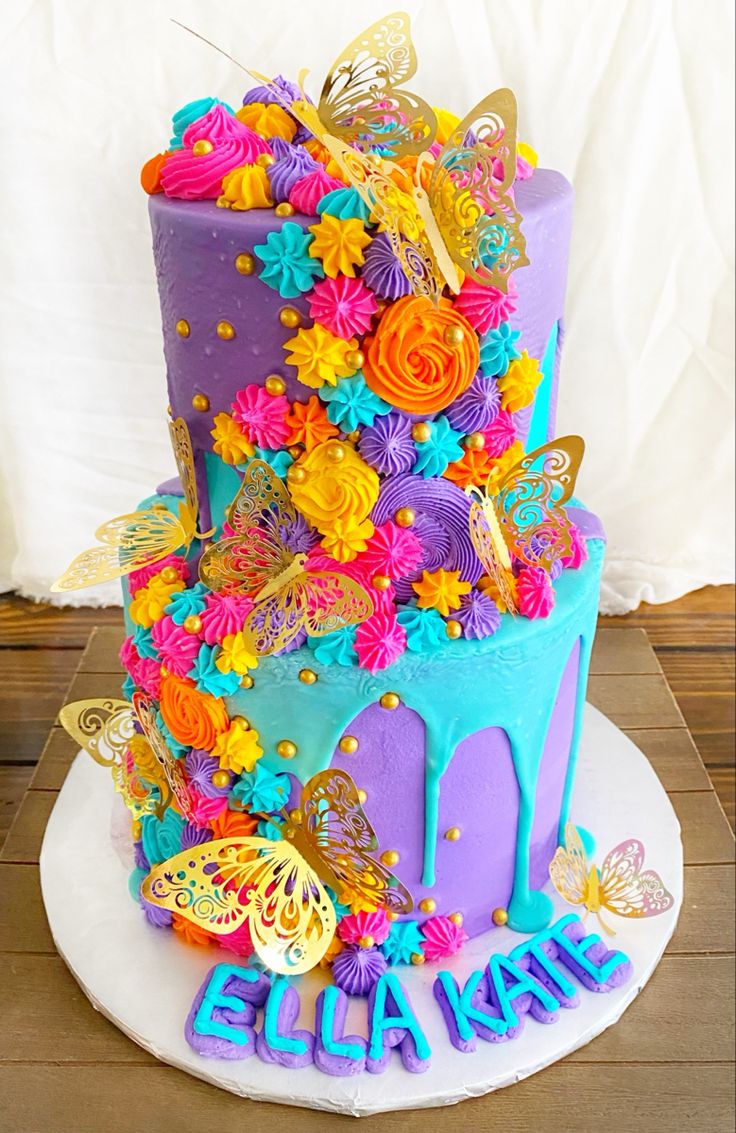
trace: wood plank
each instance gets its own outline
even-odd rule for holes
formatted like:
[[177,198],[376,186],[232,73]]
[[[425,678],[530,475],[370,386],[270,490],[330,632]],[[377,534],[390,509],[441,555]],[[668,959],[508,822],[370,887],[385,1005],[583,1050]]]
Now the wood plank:
[[588,683],[587,699],[621,728],[632,729],[673,727],[684,726],[684,721],[662,674],[625,675],[591,676]]
[[727,767],[716,767],[710,766],[707,772],[732,829],[736,828],[736,777],[733,766]]
[[681,825],[685,864],[699,864],[733,863],[734,859],[734,837],[714,792],[683,792],[670,794],[670,799]]
[[25,724],[29,720],[53,719],[62,701],[79,660],[79,652],[75,650],[59,650],[39,651],[20,649],[0,649],[0,688],[2,688],[4,721]]
[[25,792],[28,787],[33,771],[33,766],[20,766],[0,764],[0,846],[2,845]]
[[643,629],[625,628],[599,630],[595,638],[591,657],[590,672],[593,675],[640,674],[660,673],[660,666]]
[[703,790],[711,790],[711,784],[707,773],[688,731],[684,728],[624,729],[625,733],[640,750],[648,757],[666,791]]
[[0,648],[29,645],[46,649],[61,649],[66,648],[80,650],[84,648],[91,629],[95,624],[119,624],[122,615],[120,607],[100,608],[66,608],[46,603],[35,603],[12,594],[0,596]]
[[19,809],[0,853],[0,861],[33,863],[38,861],[45,828],[56,798],[56,793],[43,791],[28,791]]
[[79,750],[77,743],[71,738],[61,726],[57,725],[50,730],[45,746],[40,759],[35,769],[31,783],[32,790],[60,790],[70,766]]
[[121,695],[121,689],[122,677],[109,673],[85,673],[79,672],[72,680],[64,703],[82,699],[101,698]]
[[124,638],[124,631],[121,612],[119,625],[96,626],[90,636],[79,665],[79,672],[90,672],[95,673],[108,672],[122,675],[124,671],[120,662],[118,654]]
[[0,953],[55,953],[55,948],[47,920],[42,898],[38,865],[0,862]]

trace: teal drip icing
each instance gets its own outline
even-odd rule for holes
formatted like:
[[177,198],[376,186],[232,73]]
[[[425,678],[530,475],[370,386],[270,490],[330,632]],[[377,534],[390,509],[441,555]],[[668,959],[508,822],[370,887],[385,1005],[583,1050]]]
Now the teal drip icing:
[[204,457],[210,507],[211,525],[220,528],[224,520],[227,510],[234,499],[240,487],[242,479],[236,468],[227,464],[213,452],[206,451]]
[[559,332],[559,322],[556,321],[551,328],[544,355],[540,365],[543,379],[536,393],[533,412],[525,447],[527,451],[532,451],[548,441],[548,426],[554,379],[554,368]]

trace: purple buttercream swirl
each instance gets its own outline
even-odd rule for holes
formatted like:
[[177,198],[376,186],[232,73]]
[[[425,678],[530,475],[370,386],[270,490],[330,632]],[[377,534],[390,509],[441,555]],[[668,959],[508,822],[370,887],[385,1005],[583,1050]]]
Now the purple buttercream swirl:
[[134,855],[135,867],[149,872],[151,866],[143,849],[142,841],[137,841],[133,843]]
[[172,915],[170,911],[154,904],[141,896],[140,901],[147,921],[155,927],[160,928],[169,927],[172,922]]
[[363,430],[359,442],[359,449],[362,457],[380,473],[392,476],[409,471],[415,462],[417,454],[412,437],[412,423],[410,419],[396,412],[392,412],[383,417],[377,417],[372,425]]
[[472,590],[469,594],[462,596],[460,607],[457,611],[453,612],[453,617],[462,624],[464,637],[468,639],[481,639],[492,635],[499,628],[501,621],[501,614],[493,601],[487,594]]
[[411,293],[411,285],[404,272],[400,263],[393,250],[389,236],[385,233],[379,233],[372,240],[365,253],[365,260],[362,270],[362,278],[368,287],[381,298],[393,301]]
[[184,827],[181,838],[181,846],[182,850],[188,849],[212,840],[212,833],[210,829],[204,826],[198,826],[192,822],[187,822]]
[[273,164],[267,167],[267,174],[269,179],[272,197],[276,203],[282,203],[287,201],[290,192],[295,183],[309,174],[321,168],[304,148],[289,143],[280,138],[273,141],[272,149],[276,159]]
[[446,408],[446,414],[453,428],[465,434],[476,432],[488,427],[498,414],[501,403],[501,395],[495,379],[485,379],[482,375],[477,374],[466,391]]
[[185,756],[185,765],[191,785],[199,794],[209,798],[220,798],[226,796],[229,790],[229,785],[224,787],[216,787],[212,780],[212,776],[219,768],[219,762],[206,752],[198,749],[194,749]]
[[423,555],[415,573],[394,583],[398,602],[406,602],[415,597],[411,582],[420,579],[423,569],[431,572],[440,568],[459,571],[460,577],[472,583],[477,582],[483,572],[483,567],[474,550],[469,531],[469,517],[471,502],[468,496],[450,481],[443,478],[426,478],[405,474],[385,480],[371,516],[376,527],[392,519],[400,508],[409,507],[415,512],[415,520],[412,529],[422,543]]
[[[297,83],[287,79],[281,75],[277,75],[271,87],[265,85],[257,86],[246,92],[243,98],[243,105],[248,105],[255,102],[270,104],[276,103],[286,109],[286,103],[290,104],[305,97]],[[295,144],[300,144],[312,137],[312,133],[299,123],[294,139]],[[308,95],[307,101],[312,102]]]
[[349,995],[367,996],[378,980],[387,970],[387,961],[381,952],[376,948],[365,949],[355,945],[346,945],[344,949],[334,958],[332,968],[334,983]]

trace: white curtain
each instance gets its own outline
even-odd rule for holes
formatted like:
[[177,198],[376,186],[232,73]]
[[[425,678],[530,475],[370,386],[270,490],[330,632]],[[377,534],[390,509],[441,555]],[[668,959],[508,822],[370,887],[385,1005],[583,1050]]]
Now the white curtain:
[[[407,0],[420,62],[415,87],[436,103],[462,112],[495,86],[511,85],[518,94],[521,136],[538,149],[542,164],[563,170],[577,190],[558,432],[580,431],[589,443],[578,493],[604,520],[610,539],[601,608],[620,613],[644,601],[663,602],[704,584],[730,581],[733,574],[733,3],[729,0]],[[105,518],[129,510],[174,468],[165,428],[165,378],[145,198],[138,186],[139,166],[167,143],[170,113],[192,98],[213,94],[236,104],[247,80],[235,67],[168,21],[172,15],[260,70],[292,75],[309,65],[315,90],[338,51],[368,23],[391,10],[391,0],[347,4],[342,0],[124,0],[16,0],[2,6],[0,241],[0,589],[15,588],[38,599]],[[74,596],[80,604],[118,602],[118,587],[114,584]]]

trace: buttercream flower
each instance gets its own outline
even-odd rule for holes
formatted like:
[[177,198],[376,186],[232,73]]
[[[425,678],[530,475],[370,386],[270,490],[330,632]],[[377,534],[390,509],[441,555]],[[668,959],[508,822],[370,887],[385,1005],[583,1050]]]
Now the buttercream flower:
[[324,534],[320,546],[337,561],[341,564],[349,562],[366,549],[368,540],[373,533],[374,527],[369,518],[357,523],[351,519],[334,521],[328,533]]
[[[341,919],[337,930],[341,940],[345,943],[354,944],[367,948],[382,944],[389,935],[391,924],[384,909],[378,909],[371,912],[362,911],[348,914]],[[370,938],[370,943],[365,942],[366,938]]]
[[141,838],[143,850],[147,859],[151,866],[156,865],[178,853],[181,848],[181,841],[185,823],[181,816],[169,807],[160,819],[153,815],[144,815],[141,820]]
[[322,278],[323,274],[321,263],[309,256],[308,250],[313,238],[294,222],[286,221],[279,230],[273,230],[268,233],[265,243],[254,246],[254,252],[260,258],[264,265],[258,276],[280,294],[282,298],[295,298],[304,292],[311,290],[315,278]]
[[258,666],[258,657],[253,651],[251,643],[247,640],[242,632],[228,635],[222,641],[220,650],[216,659],[216,664],[221,673],[234,673],[241,676],[247,674],[249,670]]
[[194,749],[185,756],[185,764],[190,787],[199,794],[208,798],[222,798],[227,796],[230,788],[230,779],[227,785],[221,787],[216,785],[213,780],[219,769],[218,761],[206,752]]
[[175,112],[172,118],[172,134],[168,146],[169,150],[181,149],[183,145],[183,134],[188,127],[202,118],[216,105],[222,106],[226,112],[233,116],[235,112],[230,105],[214,97],[205,97],[189,102]]
[[164,582],[160,574],[152,577],[146,585],[136,591],[129,607],[129,616],[135,624],[148,628],[164,616],[164,612],[170,601],[173,594],[184,589],[185,585],[184,581],[180,579],[170,583]]
[[488,427],[481,431],[484,438],[484,450],[489,456],[498,458],[516,441],[516,426],[511,413],[501,410]]
[[343,537],[350,526],[361,529],[362,538],[368,539],[373,533],[373,526],[367,518],[378,497],[379,481],[377,474],[352,447],[347,445],[339,445],[340,459],[335,460],[335,444],[330,442],[318,446],[299,460],[292,469],[300,469],[300,476],[290,475],[289,487],[294,505],[321,534],[329,539],[332,535]]
[[189,567],[185,559],[181,555],[170,554],[154,563],[147,564],[129,573],[128,582],[130,592],[133,596],[138,590],[147,585],[151,579],[161,574],[164,569],[168,567],[172,568],[180,580],[187,581],[190,573]]
[[465,449],[461,459],[448,465],[443,475],[464,490],[471,485],[484,485],[497,463],[496,458],[492,457],[485,449],[477,450]]
[[395,613],[376,611],[357,627],[355,638],[355,649],[357,653],[359,665],[373,673],[385,668],[394,662],[406,650],[406,632],[397,619]]
[[399,610],[397,617],[406,633],[408,651],[418,653],[433,652],[446,646],[448,640],[445,622],[436,609],[432,608],[420,608],[416,606],[407,606]]
[[200,640],[197,634],[190,633],[168,616],[165,616],[154,623],[152,630],[152,639],[158,651],[161,664],[176,676],[186,677],[200,649]]
[[193,822],[206,829],[210,822],[227,808],[228,804],[227,799],[224,795],[214,796],[201,796],[190,790],[192,802],[192,810]]
[[376,417],[386,415],[391,411],[391,407],[366,386],[363,375],[360,371],[351,377],[342,379],[334,388],[322,387],[321,398],[328,402],[327,413],[329,419],[345,433],[351,433],[361,425],[371,425]]
[[254,950],[248,922],[245,921],[231,932],[217,935],[216,942],[220,948],[230,951],[240,957],[248,957],[253,954]]
[[342,903],[349,906],[351,911],[354,913],[362,911],[375,911],[378,907],[376,902],[372,902],[363,893],[348,886],[343,886],[340,897]]
[[317,169],[318,165],[303,147],[290,144],[279,138],[275,138],[271,144],[275,159],[274,163],[267,167],[267,174],[270,182],[271,194],[275,202],[280,203],[288,201],[289,194],[294,184],[309,173]]
[[508,319],[516,309],[517,290],[512,277],[509,279],[507,293],[492,286],[485,286],[468,277],[462,283],[459,293],[454,300],[455,309],[460,311],[479,334],[485,334]]
[[214,940],[208,931],[177,913],[172,913],[172,928],[177,934],[186,944],[200,947],[212,945]]
[[412,287],[394,251],[389,236],[385,233],[380,233],[374,237],[365,254],[365,260],[362,272],[362,278],[366,284],[379,298],[391,301],[410,295]]
[[512,330],[509,323],[504,322],[484,335],[480,342],[480,367],[483,374],[487,377],[500,376],[506,373],[511,362],[522,357],[517,345],[521,332],[517,330]]
[[[158,651],[153,641],[151,629],[138,626],[136,626],[133,636],[133,642],[138,654],[140,658],[158,659]],[[197,599],[196,588],[194,590],[179,592],[172,597],[172,601],[166,609],[166,614],[172,617],[172,605],[179,598],[192,593],[195,603]],[[182,622],[174,618],[178,625]]]
[[342,182],[331,175],[329,171],[319,167],[314,171],[308,173],[293,184],[289,192],[289,202],[297,212],[310,216],[315,215],[319,201],[331,190],[341,186]]
[[360,220],[364,225],[369,225],[371,213],[369,207],[356,188],[342,186],[328,192],[320,201],[317,206],[318,215],[328,214],[343,220],[352,218]]
[[206,595],[206,607],[201,616],[202,627],[201,634],[205,642],[210,645],[220,643],[229,635],[242,631],[247,615],[252,611],[254,604],[252,599],[244,595],[235,594],[229,595],[212,592]]
[[289,468],[294,461],[294,457],[285,449],[272,449],[256,447],[254,455],[258,459],[270,465],[273,470],[280,479],[285,480]]
[[[178,626],[182,626],[188,617],[200,615],[206,606],[205,594],[206,590],[202,583],[197,583],[193,587],[178,592],[173,595],[165,610],[165,614],[175,622]],[[150,651],[142,650],[138,642],[137,647],[140,654],[154,657],[158,654],[155,645]],[[153,636],[149,634],[152,646],[153,642]],[[148,632],[141,629],[140,633]]]
[[232,793],[240,805],[251,811],[273,812],[286,805],[291,789],[290,778],[285,774],[274,774],[267,770],[259,761],[251,772],[245,772],[236,783]]
[[461,598],[460,605],[453,617],[463,626],[463,636],[468,639],[480,639],[490,636],[498,630],[501,621],[501,617],[496,605],[490,595],[477,590],[473,590]]
[[[483,575],[478,581],[477,586],[478,590],[489,596],[500,613],[504,613],[508,612],[508,608],[504,599],[500,592],[496,583],[491,577]],[[512,575],[507,575],[507,583],[513,597],[516,598],[516,578]]]
[[308,638],[307,644],[314,653],[317,660],[322,664],[327,665],[336,664],[346,667],[357,665],[357,654],[354,647],[356,625],[347,625],[331,633],[320,636]]
[[182,148],[172,151],[163,166],[160,175],[162,187],[167,196],[191,200],[215,198],[220,195],[223,179],[232,169],[255,161],[260,154],[270,153],[269,144],[236,119],[223,104],[214,104],[209,111],[186,128],[182,138]]
[[339,164],[332,156],[323,143],[313,136],[305,143],[304,148],[313,158],[323,166],[325,171],[333,180],[341,185],[346,184],[346,178]]
[[257,820],[250,815],[242,811],[237,811],[226,808],[209,822],[214,839],[245,837],[252,835],[256,829]]
[[356,372],[356,367],[348,356],[357,349],[357,341],[353,338],[346,340],[337,337],[319,323],[315,323],[311,328],[300,328],[296,336],[284,343],[284,349],[288,352],[286,362],[296,367],[299,381],[311,388],[319,390],[325,383],[334,387],[338,379],[350,376]]
[[214,427],[211,431],[211,435],[214,439],[213,451],[220,456],[225,463],[232,465],[240,464],[254,453],[254,446],[246,437],[239,424],[227,413],[220,412],[214,418]]
[[355,267],[364,264],[363,249],[370,245],[371,237],[366,231],[361,221],[355,218],[341,219],[325,213],[318,224],[309,227],[314,239],[309,249],[310,256],[321,259],[325,275],[334,278],[340,274],[350,277],[356,276]]
[[257,164],[246,164],[230,171],[224,178],[222,184],[222,193],[217,200],[218,206],[231,208],[236,211],[244,211],[256,208],[267,208],[273,205],[269,179],[265,168]]
[[[266,85],[258,85],[250,89],[243,95],[243,107],[256,101],[265,104],[277,104],[282,107],[284,103],[290,104],[304,97],[303,93],[297,83],[287,79],[283,75],[279,74]],[[297,123],[297,131],[293,140],[300,143],[312,136],[309,130]],[[307,102],[311,101],[307,95]]]
[[236,117],[247,126],[258,134],[267,139],[278,137],[291,142],[297,130],[297,122],[279,104],[254,101],[243,105],[236,113]]
[[368,996],[387,969],[387,960],[377,948],[365,949],[348,944],[333,958],[332,969],[333,982],[346,994],[353,996]]
[[287,415],[286,422],[291,430],[287,439],[289,445],[302,444],[309,454],[315,447],[338,435],[338,428],[329,420],[325,407],[315,393],[304,403],[296,401],[292,403],[290,411]]
[[172,151],[168,150],[154,155],[144,163],[140,173],[140,185],[147,194],[152,195],[163,192],[163,187],[161,183],[161,174],[166,161]]
[[555,604],[555,595],[551,580],[546,571],[539,567],[525,567],[520,571],[516,580],[516,594],[520,613],[527,618],[533,619],[549,616]]
[[219,735],[227,730],[229,722],[227,712],[222,701],[197,689],[191,681],[179,678],[168,672],[161,680],[160,710],[164,723],[179,743],[206,751],[211,751]]
[[423,956],[422,947],[425,938],[416,921],[412,920],[396,921],[392,923],[388,937],[380,947],[389,964],[393,965],[401,963],[407,964],[411,962],[413,955]]
[[422,952],[428,961],[434,961],[448,957],[458,952],[462,946],[468,939],[468,935],[461,926],[452,921],[449,917],[439,915],[431,918],[423,923],[422,932],[425,938],[422,948]]
[[202,644],[187,675],[196,682],[198,688],[216,697],[222,697],[235,694],[240,685],[240,675],[231,669],[224,671],[216,664],[220,646],[211,646]]
[[139,660],[140,656],[134,641],[134,637],[132,635],[125,638],[119,652],[119,658],[124,668],[130,673]]
[[413,572],[421,560],[423,550],[420,541],[415,532],[408,528],[403,528],[394,522],[390,521],[376,528],[367,545],[366,549],[360,556],[360,563],[370,575],[378,574],[387,576],[392,579],[400,578]]
[[416,456],[416,450],[412,435],[412,420],[402,414],[393,411],[389,414],[376,419],[373,424],[362,431],[359,442],[360,453],[378,472],[392,476],[409,471],[413,466]]
[[159,662],[151,658],[142,657],[133,669],[132,675],[135,685],[154,699],[158,699],[160,694],[161,666]]
[[337,336],[344,339],[365,334],[371,325],[372,317],[377,311],[378,307],[374,296],[361,279],[339,274],[336,278],[328,278],[315,284],[309,299],[310,305],[310,316]]
[[230,723],[229,729],[220,733],[212,750],[212,755],[219,760],[220,768],[239,773],[253,771],[257,761],[264,754],[259,742],[259,734],[241,718],[235,716]]
[[443,108],[437,107],[433,107],[437,123],[435,138],[435,142],[442,146],[447,142],[460,123],[460,118],[455,114]]
[[480,431],[490,425],[500,410],[501,396],[496,383],[493,379],[488,379],[478,374],[474,378],[467,390],[447,408],[447,416],[453,428],[466,435],[471,433]]
[[532,403],[536,389],[543,379],[543,374],[539,368],[537,360],[531,358],[525,349],[519,358],[511,363],[506,373],[498,379],[498,386],[502,396],[501,404],[503,409],[516,412]]
[[432,607],[445,617],[449,616],[451,611],[459,608],[462,595],[469,593],[472,587],[470,582],[460,579],[459,571],[449,571],[441,568],[433,572],[422,571],[422,579],[412,584],[414,590],[418,597],[417,602],[418,606],[422,608]]
[[442,475],[449,464],[460,459],[464,451],[460,443],[463,435],[452,428],[446,416],[441,415],[429,423],[430,435],[426,441],[416,443],[416,458],[412,471],[426,477],[437,477]]
[[[478,340],[470,324],[444,300],[438,310],[428,298],[407,296],[388,307],[384,312],[373,336],[365,340],[366,357],[363,369],[367,384],[383,399],[398,408],[417,414],[433,414],[443,409],[468,388],[479,366]],[[446,336],[452,339],[461,332],[462,336],[455,346],[448,343]]]
[[247,439],[262,448],[278,448],[285,443],[289,434],[289,427],[285,419],[290,407],[285,395],[271,396],[264,387],[250,384],[236,393],[232,408],[234,420],[241,425]]
[[587,545],[585,538],[576,525],[572,524],[570,527],[571,549],[569,554],[561,560],[563,567],[567,569],[577,569],[585,563],[588,558]]
[[524,457],[524,447],[520,441],[516,441],[506,449],[501,456],[495,459],[487,483],[487,491],[492,495],[496,493],[504,476]]

